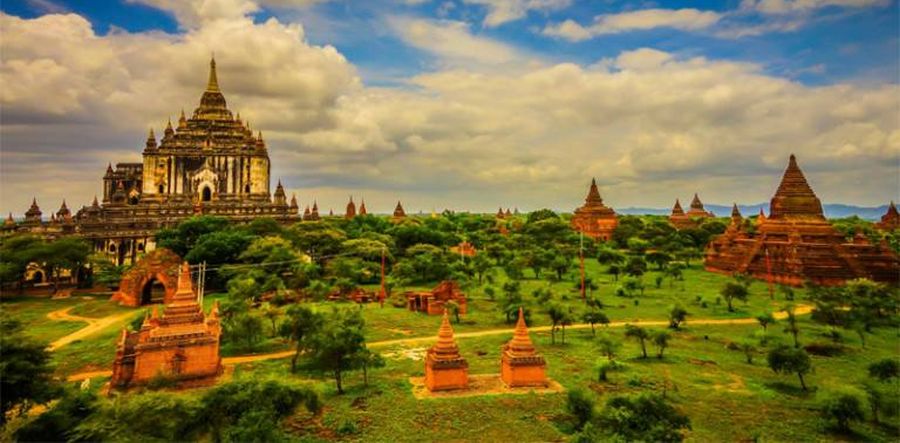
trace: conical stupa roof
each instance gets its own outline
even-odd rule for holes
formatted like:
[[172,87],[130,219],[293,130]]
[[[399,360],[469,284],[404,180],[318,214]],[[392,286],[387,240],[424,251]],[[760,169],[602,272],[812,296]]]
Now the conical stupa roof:
[[809,185],[804,175],[797,164],[796,157],[792,154],[780,184],[774,196],[771,200],[769,219],[802,218],[825,220],[821,203]]
[[450,324],[447,311],[445,309],[439,330],[437,343],[431,348],[431,352],[436,360],[450,360],[459,359],[460,357],[459,349],[453,335],[453,330]]

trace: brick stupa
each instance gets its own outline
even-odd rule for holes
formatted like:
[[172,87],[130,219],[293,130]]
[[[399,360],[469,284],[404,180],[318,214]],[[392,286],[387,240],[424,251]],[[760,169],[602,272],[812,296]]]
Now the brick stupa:
[[900,215],[893,201],[891,201],[885,214],[881,218],[880,222],[876,223],[876,228],[886,231],[892,231],[900,229]]
[[571,223],[572,227],[576,230],[591,238],[606,241],[610,240],[617,225],[617,217],[615,211],[604,204],[599,192],[595,179],[592,179],[589,191],[585,200],[585,204],[575,210]]
[[208,316],[204,314],[192,287],[189,266],[184,262],[178,280],[178,288],[172,301],[165,305],[163,314],[160,318],[155,307],[151,316],[146,318],[140,330],[136,332],[122,331],[117,347],[111,383],[114,388],[145,384],[157,377],[163,377],[178,381],[210,379],[215,378],[221,371],[222,366],[219,351],[221,329],[218,316],[218,302],[214,305]]
[[685,212],[677,198],[669,219],[670,223],[677,229],[685,229],[698,227],[702,219],[715,217],[712,213],[705,210],[705,207],[695,192],[689,210]]
[[400,221],[406,218],[406,214],[402,205],[400,201],[398,201],[393,213],[392,219],[395,221]]
[[769,217],[759,217],[754,234],[741,229],[730,228],[711,242],[706,249],[705,266],[707,270],[724,274],[745,273],[760,279],[770,279],[777,283],[799,286],[808,281],[823,285],[838,285],[855,278],[867,278],[875,281],[897,284],[900,273],[900,258],[884,244],[872,245],[863,237],[849,243],[825,218],[821,203],[809,185],[798,165],[795,156],[791,156],[780,185],[770,203]]
[[453,331],[449,321],[447,311],[445,310],[439,331],[437,343],[427,351],[425,366],[425,384],[430,391],[437,391],[463,389],[468,388],[468,362],[460,355],[458,347],[453,336]]
[[519,315],[513,338],[502,347],[501,362],[501,378],[506,385],[510,387],[537,386],[547,386],[548,382],[546,374],[546,363],[543,357],[536,353],[525,322],[522,308],[519,308]]

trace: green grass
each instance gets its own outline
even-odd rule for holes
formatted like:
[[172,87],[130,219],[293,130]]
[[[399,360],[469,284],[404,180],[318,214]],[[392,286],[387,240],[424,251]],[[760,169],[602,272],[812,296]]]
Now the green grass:
[[[776,311],[790,302],[769,299],[764,282],[753,283],[749,303],[736,302],[736,313],[728,312],[725,303],[714,303],[719,289],[730,277],[708,273],[696,266],[685,272],[685,281],[654,288],[654,271],[643,277],[648,286],[637,307],[632,300],[614,296],[615,284],[592,259],[587,261],[587,273],[600,282],[599,297],[609,306],[605,311],[613,321],[665,319],[672,304],[681,303],[690,313],[685,329],[675,333],[664,359],[656,359],[653,344],[647,344],[652,357],[640,360],[638,343],[625,340],[623,328],[609,328],[607,332],[624,343],[618,358],[627,368],[610,373],[610,382],[598,383],[593,367],[599,356],[589,329],[567,330],[567,344],[550,345],[550,334],[533,332],[531,337],[548,362],[548,374],[568,389],[587,388],[602,406],[610,395],[651,391],[662,392],[690,417],[693,428],[687,436],[692,441],[750,440],[773,441],[816,441],[834,439],[889,441],[898,439],[895,429],[854,423],[855,436],[831,435],[817,411],[822,400],[832,393],[849,391],[864,399],[860,383],[867,378],[866,366],[875,360],[897,356],[898,331],[883,329],[868,337],[865,349],[854,334],[844,333],[844,353],[833,357],[813,357],[814,372],[806,377],[811,391],[801,392],[795,375],[774,374],[765,364],[765,348],[758,351],[753,364],[746,364],[743,352],[728,349],[728,343],[744,340],[762,328],[754,325],[692,325],[691,319],[751,317],[764,310]],[[289,375],[289,359],[263,361],[236,366],[233,376],[309,380],[323,393],[326,407],[319,420],[299,415],[288,421],[291,429],[303,429],[296,437],[303,441],[357,440],[362,441],[411,441],[434,440],[489,441],[565,441],[564,394],[511,396],[505,395],[462,398],[415,400],[407,378],[423,375],[423,363],[400,352],[408,347],[395,346],[376,349],[387,356],[387,366],[370,372],[370,387],[363,387],[361,371],[346,374],[346,395],[336,395],[333,381],[326,375],[302,367],[297,375]],[[0,307],[31,326],[30,333],[37,336],[63,335],[69,322],[50,322],[46,313],[74,305],[83,316],[103,316],[123,310],[104,300],[59,300],[22,298],[2,300]],[[370,303],[362,308],[367,324],[366,337],[371,341],[435,335],[441,318]],[[53,353],[60,374],[110,368],[121,325],[115,325]],[[508,327],[495,304],[484,296],[483,286],[468,287],[470,314],[453,327],[458,333]],[[473,374],[498,372],[500,347],[511,335],[504,334],[458,340]],[[522,293],[533,309],[531,325],[549,325],[549,318],[530,296],[532,289],[549,285],[564,303],[581,310],[574,277],[565,282],[525,279]],[[827,342],[826,329],[804,317],[801,321],[801,343]],[[256,352],[284,350],[289,346],[278,339],[266,339]],[[790,344],[781,322],[770,327],[771,334]],[[246,353],[237,345],[223,344],[223,356]],[[210,294],[203,300],[206,311],[223,294]],[[505,277],[497,274],[493,285],[499,289]],[[319,303],[319,309],[329,309],[334,303]],[[423,352],[428,343],[411,347]],[[707,302],[705,309],[697,300],[698,296]],[[84,325],[74,322],[74,331]]]

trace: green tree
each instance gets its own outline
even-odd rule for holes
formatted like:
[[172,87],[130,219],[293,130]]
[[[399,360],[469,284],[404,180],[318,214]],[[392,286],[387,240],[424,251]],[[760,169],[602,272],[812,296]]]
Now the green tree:
[[263,320],[255,314],[244,312],[236,315],[230,325],[226,329],[226,337],[231,341],[242,339],[244,345],[244,349],[248,350],[252,350],[261,339],[263,334]]
[[651,337],[648,331],[641,327],[636,325],[626,324],[625,327],[625,338],[631,338],[636,340],[640,343],[642,354],[642,358],[647,358],[646,341],[650,339]]
[[882,382],[888,381],[894,378],[900,377],[900,363],[894,358],[886,358],[870,364],[867,368],[870,377],[875,378]]
[[565,344],[565,326],[571,324],[572,320],[569,311],[563,306],[557,303],[555,303],[550,305],[547,311],[549,317],[552,325],[551,330],[551,342],[555,345],[555,335],[557,330],[562,330],[562,343]]
[[473,269],[477,277],[479,285],[483,284],[484,277],[488,274],[493,270],[493,266],[488,255],[481,253],[483,254],[477,254],[473,257],[472,262]]
[[635,441],[678,442],[683,440],[682,430],[691,428],[689,418],[667,403],[664,398],[656,394],[642,394],[630,397],[618,396],[610,398],[599,416],[599,425],[604,430],[616,441]]
[[309,349],[311,340],[321,327],[323,321],[322,316],[306,305],[299,304],[289,306],[286,312],[286,321],[282,322],[280,329],[280,335],[294,344],[294,354],[291,359],[291,372],[295,373],[298,360],[301,354]]
[[26,335],[20,322],[9,317],[7,313],[0,311],[0,350],[2,350],[2,362],[0,362],[0,407],[0,426],[5,424],[9,413],[16,415],[22,415],[28,412],[32,406],[46,403],[61,394],[58,384],[53,378],[53,369],[50,365],[51,357],[44,343],[36,342]]
[[601,324],[605,325],[609,324],[610,320],[603,312],[596,310],[591,310],[583,313],[582,320],[586,323],[590,324],[591,328],[592,336],[596,336],[595,327],[596,324]]
[[615,357],[621,347],[621,342],[617,340],[608,334],[603,334],[596,339],[598,350],[602,355],[606,356],[607,360],[612,361]]
[[594,402],[585,391],[578,389],[574,389],[569,391],[567,395],[566,408],[570,415],[574,417],[575,421],[575,429],[580,430],[594,418]]
[[343,394],[342,376],[345,371],[359,368],[359,354],[365,350],[365,341],[363,333],[364,321],[359,310],[355,309],[333,309],[324,319],[322,327],[313,335],[312,358],[313,366],[323,371],[331,373],[335,381],[338,394]]
[[665,349],[669,346],[669,340],[672,338],[668,331],[662,330],[653,334],[653,339],[654,343],[657,347],[657,358],[662,360],[664,353]]
[[69,270],[73,276],[77,276],[82,267],[88,262],[88,258],[92,252],[92,248],[85,240],[74,237],[64,237],[47,243],[44,250],[44,264],[52,270],[53,280],[53,289],[54,293],[58,290],[59,280],[62,271],[65,269]]
[[786,314],[786,319],[787,325],[784,330],[784,332],[790,333],[793,338],[795,348],[799,348],[800,344],[798,338],[800,332],[799,327],[798,321],[794,307],[792,305],[788,305],[784,310]]
[[733,301],[736,300],[746,301],[748,297],[748,291],[746,287],[738,283],[730,281],[725,283],[725,284],[720,291],[720,295],[726,300],[729,312],[734,312],[733,305]]
[[756,347],[751,340],[744,340],[738,344],[740,350],[744,353],[746,360],[747,364],[753,364],[753,357],[756,351]]
[[860,401],[857,397],[850,394],[841,394],[828,398],[825,402],[822,408],[822,415],[827,419],[834,421],[836,427],[839,431],[846,432],[850,430],[850,423],[854,421],[860,421],[864,420],[864,416],[862,406]]
[[[200,410],[197,416],[201,418],[199,426],[211,435],[213,441],[279,441],[287,439],[280,430],[280,422],[301,406],[311,412],[316,413],[321,410],[321,401],[318,394],[310,387],[284,384],[274,380],[257,380],[250,377],[216,386],[206,393],[200,401]],[[180,435],[175,439],[184,439]]]
[[757,321],[763,329],[766,333],[768,325],[776,323],[776,319],[770,311],[766,311],[756,316]]
[[30,441],[34,442],[41,441],[47,442],[52,441],[70,441],[71,434],[79,424],[89,418],[97,409],[96,396],[93,392],[71,389],[67,389],[61,399],[48,410],[23,426],[15,431],[16,440],[25,442]]
[[669,254],[665,252],[661,251],[652,251],[647,253],[645,257],[647,262],[656,266],[659,271],[663,270],[674,258]]
[[222,217],[206,216],[197,216],[185,220],[180,223],[174,228],[166,228],[159,231],[156,235],[157,245],[162,248],[166,248],[171,250],[180,257],[186,257],[194,247],[197,242],[203,235],[227,229],[229,224],[228,220]]
[[803,349],[791,348],[787,346],[781,345],[770,350],[767,358],[769,366],[775,373],[793,373],[797,375],[802,389],[807,390],[803,376],[812,370],[811,361],[808,355]]
[[274,337],[278,332],[276,325],[277,320],[282,314],[281,310],[277,307],[267,302],[260,307],[263,316],[270,321],[271,325],[271,336]]
[[638,256],[633,256],[629,258],[624,270],[627,275],[634,277],[640,277],[646,273],[647,269],[647,263],[642,257]]
[[681,324],[682,324],[686,321],[686,317],[690,315],[685,308],[677,304],[673,306],[669,313],[669,327],[672,329],[679,329]]

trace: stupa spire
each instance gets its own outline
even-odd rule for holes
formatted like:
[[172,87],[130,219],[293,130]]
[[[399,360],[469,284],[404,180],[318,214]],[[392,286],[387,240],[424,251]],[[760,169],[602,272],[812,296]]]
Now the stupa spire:
[[799,167],[795,156],[791,154],[788,165],[777,190],[771,201],[769,219],[792,218],[809,218],[825,220],[821,203],[808,183],[803,173]]
[[454,337],[447,310],[445,308],[438,334],[438,340],[432,349],[432,351],[436,360],[448,360],[459,359],[460,357],[459,349]]
[[210,62],[210,67],[208,81],[206,91],[213,92],[220,92],[217,78],[216,67],[216,63],[213,55]]
[[676,198],[676,201],[672,211],[672,215],[684,215],[684,212],[682,207],[678,198]]

